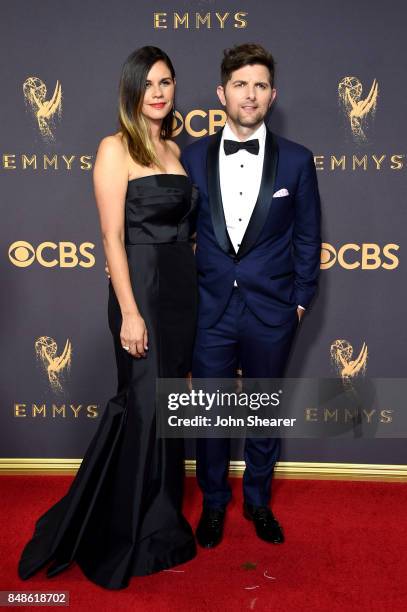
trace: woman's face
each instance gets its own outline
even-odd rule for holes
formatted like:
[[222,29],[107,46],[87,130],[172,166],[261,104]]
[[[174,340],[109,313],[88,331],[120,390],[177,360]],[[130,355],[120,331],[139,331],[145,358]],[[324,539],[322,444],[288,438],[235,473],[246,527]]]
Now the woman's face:
[[163,120],[173,107],[175,88],[175,79],[172,78],[170,70],[164,61],[160,60],[153,65],[148,73],[145,85],[145,91],[142,109],[144,116],[150,120],[159,121]]

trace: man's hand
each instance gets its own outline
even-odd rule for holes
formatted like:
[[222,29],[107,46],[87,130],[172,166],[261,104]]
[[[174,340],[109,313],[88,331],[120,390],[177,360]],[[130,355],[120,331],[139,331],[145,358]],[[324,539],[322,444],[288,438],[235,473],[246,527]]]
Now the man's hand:
[[105,262],[105,271],[109,279],[110,279],[110,272],[108,266],[107,259]]

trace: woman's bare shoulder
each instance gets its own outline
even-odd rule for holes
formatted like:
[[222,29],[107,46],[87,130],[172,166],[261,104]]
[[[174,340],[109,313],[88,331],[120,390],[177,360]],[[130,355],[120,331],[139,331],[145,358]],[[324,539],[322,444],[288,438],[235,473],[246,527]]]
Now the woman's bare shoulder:
[[125,141],[121,133],[117,132],[118,133],[110,135],[103,137],[99,144],[98,152],[108,156],[112,155],[112,156],[124,158],[127,156],[127,146]]
[[166,141],[168,145],[176,156],[179,158],[180,158],[181,152],[180,148],[177,143],[173,140],[170,140],[170,139]]
[[128,173],[128,167],[127,150],[123,143],[121,135],[119,133],[106,136],[100,141],[94,165],[94,175],[97,180],[103,180],[109,176],[122,177],[123,180],[127,179]]

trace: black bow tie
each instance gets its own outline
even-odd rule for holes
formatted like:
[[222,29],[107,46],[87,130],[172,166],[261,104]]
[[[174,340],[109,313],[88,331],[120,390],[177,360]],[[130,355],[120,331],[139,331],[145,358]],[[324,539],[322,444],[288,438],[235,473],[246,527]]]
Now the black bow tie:
[[250,154],[258,155],[259,151],[259,139],[254,139],[246,141],[240,141],[230,140],[224,139],[224,150],[226,155],[234,154],[241,149],[246,149]]

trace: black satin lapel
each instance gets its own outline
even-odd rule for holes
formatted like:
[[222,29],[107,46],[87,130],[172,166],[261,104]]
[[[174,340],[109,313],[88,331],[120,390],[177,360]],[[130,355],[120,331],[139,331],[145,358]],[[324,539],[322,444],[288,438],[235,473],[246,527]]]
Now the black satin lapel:
[[262,176],[260,188],[257,200],[251,217],[237,254],[239,258],[246,254],[254,245],[263,227],[271,205],[273,194],[278,162],[278,146],[273,136],[271,131],[267,129],[266,136]]
[[219,130],[216,134],[212,136],[211,141],[208,146],[207,157],[207,173],[208,193],[210,209],[213,227],[216,238],[221,248],[230,255],[235,255],[235,251],[227,231],[222,201],[220,184],[219,167],[219,148],[223,130]]

